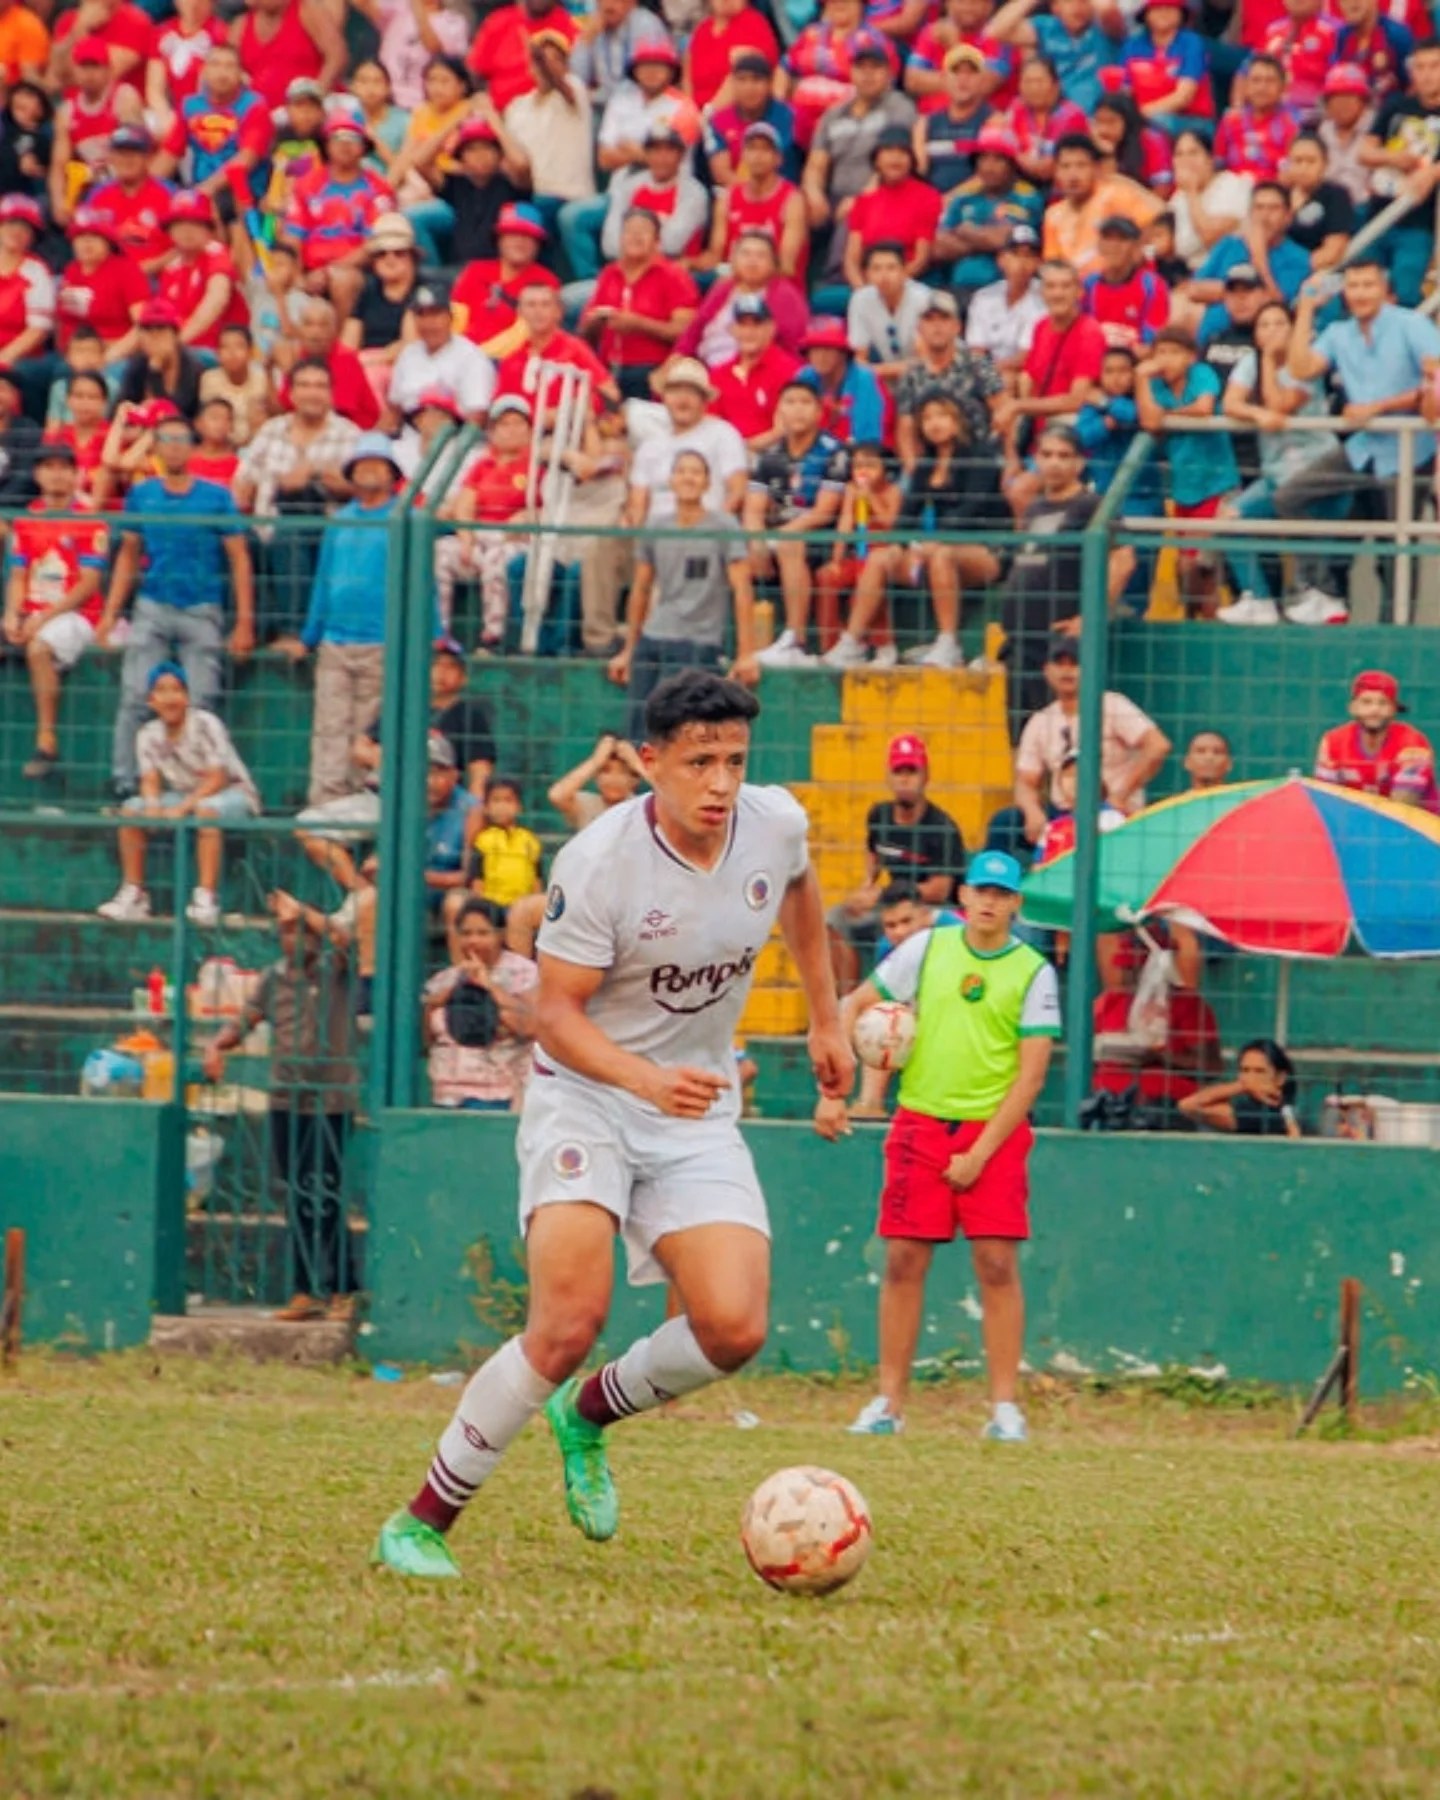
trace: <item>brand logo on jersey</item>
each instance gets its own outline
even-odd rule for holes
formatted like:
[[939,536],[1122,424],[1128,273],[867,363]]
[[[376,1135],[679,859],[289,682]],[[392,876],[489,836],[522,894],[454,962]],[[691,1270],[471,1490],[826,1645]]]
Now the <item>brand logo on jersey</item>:
[[545,920],[552,922],[556,921],[564,914],[566,902],[563,888],[558,884],[552,884],[548,892],[544,915]]
[[744,896],[747,906],[756,911],[762,910],[768,901],[772,891],[772,884],[767,872],[755,872],[748,877],[744,886]]
[[552,1166],[556,1174],[564,1179],[575,1179],[585,1174],[591,1165],[589,1151],[580,1143],[570,1142],[557,1147],[552,1157]]
[[985,996],[986,985],[982,976],[971,972],[963,978],[960,985],[960,995],[965,1001],[973,1003],[978,1002]]
[[[694,1014],[707,1009],[724,998],[732,983],[748,976],[754,966],[757,950],[747,948],[739,958],[706,964],[694,969],[683,969],[675,963],[662,964],[651,972],[650,987],[652,996],[663,1009],[673,1014]],[[694,1004],[672,1004],[673,1000],[693,996]]]
[[642,928],[637,935],[641,941],[651,941],[678,936],[678,927],[673,922],[672,916],[659,908],[651,908],[641,919]]

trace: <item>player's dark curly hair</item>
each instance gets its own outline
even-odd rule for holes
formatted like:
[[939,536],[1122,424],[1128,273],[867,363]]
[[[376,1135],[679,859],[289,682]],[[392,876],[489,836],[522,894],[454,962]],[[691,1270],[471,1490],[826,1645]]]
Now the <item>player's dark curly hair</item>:
[[646,739],[653,744],[666,743],[689,723],[711,725],[754,720],[760,712],[759,702],[751,692],[739,683],[705,670],[687,669],[665,679],[654,689],[645,706]]

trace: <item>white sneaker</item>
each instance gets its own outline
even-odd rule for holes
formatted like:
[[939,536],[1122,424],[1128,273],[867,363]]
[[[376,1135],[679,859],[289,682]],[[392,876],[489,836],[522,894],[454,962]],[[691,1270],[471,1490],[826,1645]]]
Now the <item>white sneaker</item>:
[[991,1419],[983,1429],[982,1436],[987,1441],[1006,1443],[1023,1443],[1028,1441],[1028,1429],[1024,1417],[1017,1404],[1001,1402],[994,1406]]
[[1346,604],[1313,586],[1306,588],[1295,602],[1285,608],[1285,617],[1294,624],[1310,626],[1345,624],[1350,620]]
[[849,1433],[859,1435],[898,1435],[904,1428],[904,1419],[893,1414],[889,1401],[882,1396],[876,1396],[864,1406],[853,1422],[846,1428]]
[[878,670],[892,670],[897,667],[899,660],[898,652],[893,642],[876,648],[872,659],[871,668]]
[[151,906],[148,892],[133,884],[123,883],[112,899],[97,907],[97,915],[113,922],[141,922],[151,919]]
[[1220,621],[1229,625],[1252,626],[1274,626],[1280,623],[1280,610],[1273,599],[1262,599],[1245,590],[1234,603],[1217,611],[1215,617]]
[[782,668],[808,666],[813,665],[816,659],[804,650],[791,630],[785,629],[772,644],[757,653],[756,660],[759,665],[766,668]]
[[217,894],[212,890],[198,886],[193,891],[190,901],[186,908],[186,917],[189,922],[202,928],[213,928],[220,923],[221,911]]
[[832,648],[820,657],[821,665],[834,669],[843,669],[863,666],[867,660],[864,645],[846,632],[840,636]]
[[964,659],[957,639],[952,635],[939,635],[918,660],[922,667],[945,669],[955,669],[962,666]]

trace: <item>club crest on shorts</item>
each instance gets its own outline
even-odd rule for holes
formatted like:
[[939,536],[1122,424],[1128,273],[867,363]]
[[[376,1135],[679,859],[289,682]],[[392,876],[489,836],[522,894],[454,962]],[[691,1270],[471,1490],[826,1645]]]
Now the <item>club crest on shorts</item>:
[[983,999],[986,989],[986,984],[982,976],[973,972],[965,975],[960,984],[960,996],[967,1002],[975,1003]]
[[563,888],[557,883],[551,885],[548,891],[544,913],[545,921],[556,922],[564,913],[566,902]]
[[556,1174],[564,1179],[576,1179],[584,1175],[590,1167],[590,1154],[584,1146],[575,1142],[568,1142],[557,1147],[552,1156],[552,1166]]
[[772,884],[768,873],[761,871],[753,873],[746,879],[743,892],[747,907],[757,912],[763,909],[771,896]]

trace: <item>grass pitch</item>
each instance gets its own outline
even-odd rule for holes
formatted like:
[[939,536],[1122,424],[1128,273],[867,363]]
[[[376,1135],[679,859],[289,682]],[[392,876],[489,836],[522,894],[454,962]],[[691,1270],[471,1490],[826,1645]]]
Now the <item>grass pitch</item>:
[[[978,1444],[978,1396],[959,1386],[922,1393],[906,1438],[856,1441],[839,1433],[861,1391],[756,1378],[616,1432],[612,1451],[625,1515],[617,1542],[591,1547],[564,1520],[556,1455],[543,1428],[532,1428],[456,1535],[465,1583],[410,1587],[364,1566],[377,1522],[416,1487],[454,1395],[419,1380],[388,1388],[361,1376],[124,1358],[91,1364],[29,1358],[0,1389],[0,1790],[7,1800],[349,1797],[559,1796],[728,1800],[891,1796],[1391,1796],[1440,1794],[1440,1440],[1291,1443],[1286,1407],[1232,1413],[1146,1398],[1051,1393],[1031,1402],[1035,1442],[1023,1451]],[[826,1602],[787,1601],[750,1577],[736,1542],[739,1506],[758,1478],[799,1460],[836,1465],[860,1485],[876,1516],[877,1550],[854,1586]],[[759,1414],[759,1429],[736,1429],[738,1408]]]

